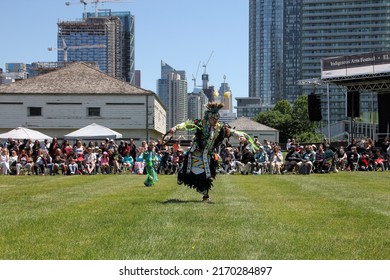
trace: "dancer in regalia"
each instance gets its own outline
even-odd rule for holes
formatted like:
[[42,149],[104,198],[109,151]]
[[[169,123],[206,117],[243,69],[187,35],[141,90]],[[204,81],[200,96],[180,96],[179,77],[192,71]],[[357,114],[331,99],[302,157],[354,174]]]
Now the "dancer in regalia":
[[246,133],[237,131],[225,124],[219,123],[219,110],[223,107],[223,103],[213,102],[209,102],[206,106],[206,111],[202,120],[187,121],[171,128],[166,135],[172,136],[176,130],[196,130],[194,137],[192,141],[192,145],[186,153],[183,167],[178,174],[178,184],[183,184],[196,190],[203,195],[203,201],[209,201],[209,191],[213,185],[213,179],[215,179],[218,162],[218,157],[216,153],[218,147],[225,138],[244,136],[251,142],[253,151],[257,149],[252,139]]
[[155,182],[158,182],[157,174],[155,169],[155,165],[158,161],[159,160],[157,154],[155,150],[155,142],[151,140],[148,144],[148,148],[147,149],[143,154],[143,158],[145,162],[145,166],[147,177],[144,183],[145,187],[149,187],[153,186]]

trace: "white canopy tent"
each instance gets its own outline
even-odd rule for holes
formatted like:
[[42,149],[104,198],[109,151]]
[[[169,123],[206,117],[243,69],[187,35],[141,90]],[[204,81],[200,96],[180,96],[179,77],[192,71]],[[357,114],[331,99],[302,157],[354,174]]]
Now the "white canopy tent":
[[101,125],[94,123],[79,129],[66,135],[64,135],[64,139],[73,140],[77,139],[92,140],[100,140],[108,138],[113,139],[115,139],[122,138],[122,134]]
[[0,139],[6,139],[10,138],[20,140],[29,139],[34,140],[32,141],[38,140],[41,142],[45,140],[45,139],[52,140],[52,137],[51,137],[40,132],[35,130],[22,127],[18,127],[10,131],[0,134]]

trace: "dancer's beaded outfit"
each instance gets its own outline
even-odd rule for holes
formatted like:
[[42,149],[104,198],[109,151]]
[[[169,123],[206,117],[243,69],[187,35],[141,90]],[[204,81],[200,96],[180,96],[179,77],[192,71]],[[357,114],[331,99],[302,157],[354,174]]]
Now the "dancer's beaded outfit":
[[211,102],[206,106],[205,116],[203,120],[188,121],[184,123],[177,125],[169,130],[172,134],[177,130],[196,130],[192,145],[185,156],[183,167],[178,175],[178,185],[183,183],[187,186],[194,189],[203,194],[203,200],[209,200],[209,191],[213,185],[213,179],[215,179],[217,167],[218,167],[218,160],[215,153],[217,148],[225,138],[243,136],[250,138],[247,134],[235,130],[229,127],[228,125],[219,123],[219,115],[218,111],[223,107],[223,103]]
[[148,149],[143,153],[143,158],[145,162],[145,166],[147,177],[144,183],[145,187],[150,187],[154,185],[155,182],[158,182],[157,174],[155,170],[155,163],[158,161],[157,156],[155,149],[155,144],[152,140],[148,145]]

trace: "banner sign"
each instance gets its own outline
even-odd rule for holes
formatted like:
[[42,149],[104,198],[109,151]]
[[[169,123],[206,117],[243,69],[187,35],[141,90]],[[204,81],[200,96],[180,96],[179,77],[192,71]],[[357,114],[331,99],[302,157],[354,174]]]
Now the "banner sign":
[[369,53],[355,55],[334,57],[332,58],[325,58],[321,60],[321,78],[326,79],[355,76],[359,75],[374,74],[390,72],[390,51],[385,51],[381,52]]

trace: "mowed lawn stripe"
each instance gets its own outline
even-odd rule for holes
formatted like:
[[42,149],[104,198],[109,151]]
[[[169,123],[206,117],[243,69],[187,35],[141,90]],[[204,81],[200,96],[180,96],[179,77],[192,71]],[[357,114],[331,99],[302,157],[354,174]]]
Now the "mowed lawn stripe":
[[[160,181],[152,188],[143,187],[144,176],[131,175],[109,176],[13,177],[4,177],[0,190],[0,223],[0,259],[7,259],[389,259],[389,213],[390,198],[387,183],[389,178],[386,173],[347,173],[301,176],[290,175],[282,176],[218,176],[210,193],[212,201],[208,203],[200,202],[201,195],[186,187],[177,185],[175,176],[159,176]],[[368,178],[369,184],[361,183]]]
[[[21,257],[16,258],[29,259],[50,259],[85,258],[84,255],[89,256],[88,250],[83,247],[93,247],[98,241],[95,236],[103,229],[109,234],[109,228],[105,227],[107,223],[105,216],[114,217],[118,215],[116,205],[127,196],[127,192],[133,189],[144,189],[139,177],[91,176],[68,176],[39,178],[34,176],[28,185],[24,184],[25,178],[16,178],[18,186],[10,191],[11,195],[2,197],[2,212],[1,243],[7,244],[9,250],[3,250],[1,254],[18,252],[22,252]],[[128,203],[129,207],[136,204]]]
[[[388,236],[390,232],[389,217],[382,213],[387,213],[390,201],[389,190],[385,183],[389,179],[385,175],[378,178],[376,186],[360,186],[362,173],[357,176],[347,173],[341,174],[330,174],[307,176],[263,176],[257,185],[251,185],[251,189],[258,188],[261,190],[254,192],[253,198],[264,205],[263,214],[270,219],[268,227],[273,243],[266,255],[274,259],[367,259],[376,258],[383,254],[390,257],[390,244],[384,236]],[[277,204],[281,207],[273,207]]]

